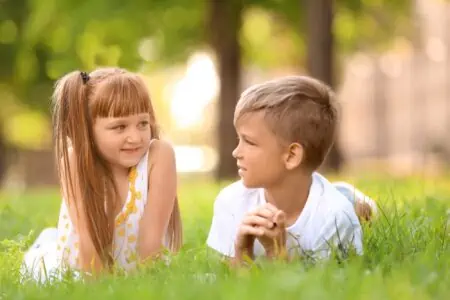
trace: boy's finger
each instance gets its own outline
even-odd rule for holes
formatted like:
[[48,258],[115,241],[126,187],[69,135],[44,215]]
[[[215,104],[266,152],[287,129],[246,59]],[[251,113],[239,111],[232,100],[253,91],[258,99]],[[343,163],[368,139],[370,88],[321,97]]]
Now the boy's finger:
[[276,206],[268,202],[263,206],[268,209],[274,213],[278,212],[279,210]]
[[274,223],[267,218],[256,215],[249,215],[243,219],[243,224],[253,226],[259,226],[263,227],[272,228],[274,227]]
[[264,230],[262,227],[258,226],[253,226],[245,224],[242,224],[239,229],[239,235],[250,235],[257,236],[259,237],[264,235]]
[[249,215],[251,215],[263,217],[268,219],[272,219],[273,218],[275,213],[268,209],[264,207],[262,207],[255,210],[248,214]]
[[260,208],[256,213],[256,215],[266,218],[270,220],[272,220],[275,214],[274,212],[264,207],[265,208]]
[[277,212],[274,217],[274,221],[276,225],[281,227],[285,227],[286,220],[286,216],[284,212],[280,210],[280,211]]
[[263,235],[264,237],[272,240],[277,239],[281,236],[280,235],[284,234],[284,229],[282,229],[279,227],[275,228],[267,229],[269,228],[262,228],[264,229],[264,233]]

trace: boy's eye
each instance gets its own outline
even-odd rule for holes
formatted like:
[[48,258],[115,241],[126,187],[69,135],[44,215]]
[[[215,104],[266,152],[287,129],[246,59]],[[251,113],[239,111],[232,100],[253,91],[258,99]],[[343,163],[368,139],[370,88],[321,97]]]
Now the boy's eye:
[[248,140],[244,140],[247,144],[251,145],[255,145],[256,144]]
[[240,138],[238,135],[237,140],[238,142],[242,141],[247,144],[252,145],[256,145],[256,144],[250,141],[244,137]]

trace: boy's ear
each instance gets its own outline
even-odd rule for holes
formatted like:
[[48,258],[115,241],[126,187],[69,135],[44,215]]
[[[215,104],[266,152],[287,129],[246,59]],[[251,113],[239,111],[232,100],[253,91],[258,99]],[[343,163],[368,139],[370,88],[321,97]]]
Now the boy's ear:
[[286,153],[285,160],[285,165],[288,170],[292,170],[296,168],[301,165],[302,162],[304,157],[304,148],[298,143],[293,143],[289,145],[287,155]]

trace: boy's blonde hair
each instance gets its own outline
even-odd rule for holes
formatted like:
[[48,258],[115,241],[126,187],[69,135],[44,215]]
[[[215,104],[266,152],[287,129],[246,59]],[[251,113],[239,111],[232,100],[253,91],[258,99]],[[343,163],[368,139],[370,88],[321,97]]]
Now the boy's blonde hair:
[[337,110],[334,103],[334,96],[332,90],[326,84],[307,76],[288,76],[254,85],[243,92],[236,106],[234,120],[235,125],[243,115],[251,112],[264,111],[266,123],[272,131],[285,142],[301,144],[304,149],[304,157],[302,165],[308,169],[315,170],[322,164],[334,141],[337,124]]

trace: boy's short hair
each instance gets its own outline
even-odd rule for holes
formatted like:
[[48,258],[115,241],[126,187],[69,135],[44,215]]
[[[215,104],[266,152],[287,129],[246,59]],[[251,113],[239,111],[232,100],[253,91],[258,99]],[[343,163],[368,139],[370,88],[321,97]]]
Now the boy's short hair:
[[316,170],[322,164],[334,141],[337,124],[337,111],[334,101],[334,95],[330,87],[316,79],[306,76],[288,76],[251,86],[243,92],[236,106],[234,120],[234,124],[244,115],[251,112],[264,111],[267,124],[274,133],[285,141],[291,143],[298,142],[304,149],[304,157],[302,165],[312,170]]

